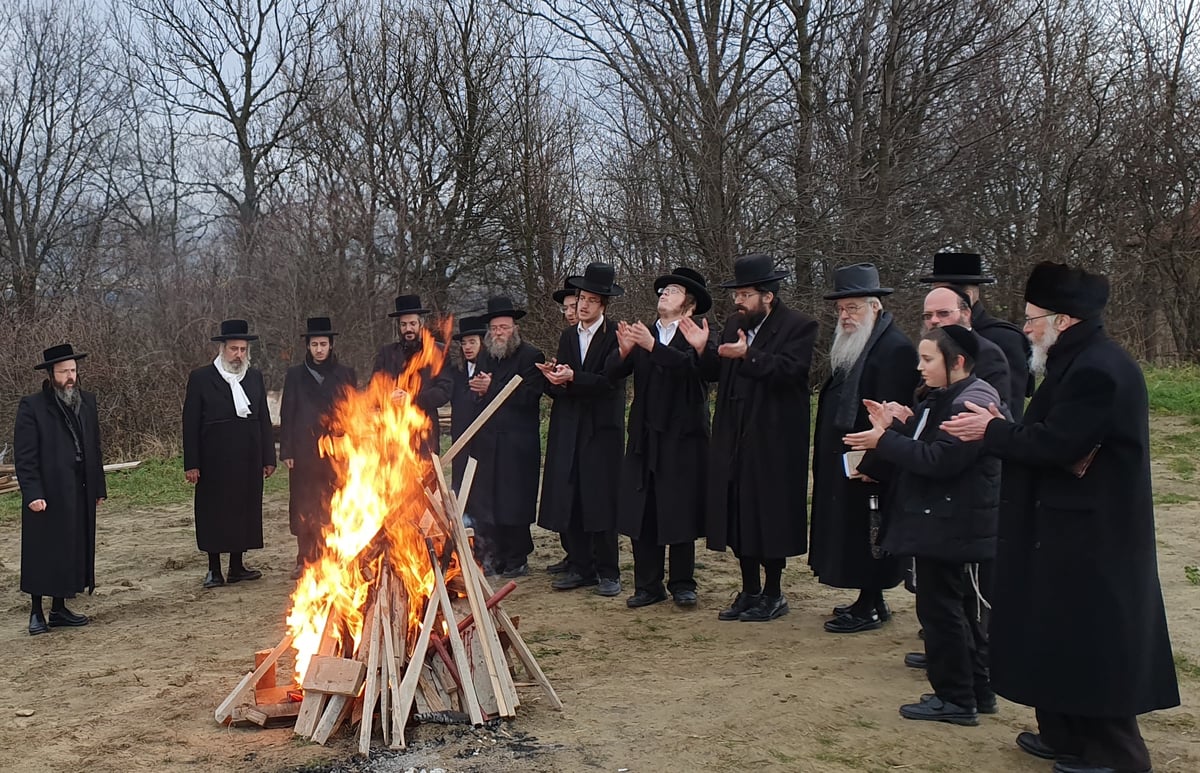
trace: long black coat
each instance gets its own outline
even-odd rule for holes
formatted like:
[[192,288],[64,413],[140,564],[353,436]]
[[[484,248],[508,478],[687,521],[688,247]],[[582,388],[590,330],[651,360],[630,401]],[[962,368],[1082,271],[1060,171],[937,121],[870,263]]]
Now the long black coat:
[[[807,469],[809,454],[810,398],[808,375],[818,324],[816,320],[779,302],[762,323],[744,359],[719,358],[715,344],[708,346],[699,362],[705,379],[718,382],[707,480],[696,483],[706,486],[706,532],[708,549],[722,551],[729,547],[736,555],[759,558],[784,558],[804,553],[807,548]],[[718,343],[736,343],[739,326],[736,317],[726,323]]]
[[889,498],[885,487],[880,484],[847,479],[844,472],[843,453],[848,450],[841,440],[845,434],[870,429],[870,422],[862,398],[911,404],[918,378],[916,351],[912,342],[892,323],[865,354],[866,358],[855,401],[858,407],[852,427],[836,427],[835,417],[845,384],[845,372],[837,371],[826,382],[819,395],[814,440],[813,469],[813,507],[809,564],[822,583],[841,588],[880,589],[895,586],[904,576],[898,560],[890,556],[874,559],[871,552],[868,497],[873,494],[879,495],[881,512],[888,512]]
[[[25,593],[65,598],[95,587],[94,562],[97,500],[107,497],[104,475],[95,394],[81,390],[81,404],[77,415],[82,445],[84,490],[80,490],[76,467],[76,446],[64,412],[47,380],[41,392],[21,398],[17,411],[14,430],[14,461],[22,498],[22,543],[20,589]],[[29,504],[38,499],[46,500],[46,509],[40,512],[30,511]]]
[[[451,409],[451,439],[456,441],[478,416],[485,404],[484,398],[471,391],[469,385],[470,378],[466,372],[467,362],[446,366],[452,381],[452,386],[450,403]],[[452,462],[452,486],[457,490],[461,484],[468,458],[472,455],[470,444],[467,449],[457,455]],[[485,354],[481,351],[475,363],[476,373],[487,371]]]
[[[1100,320],[1080,322],[1063,332],[1049,352],[1046,375],[1020,424],[994,420],[987,427],[983,446],[1004,459],[1000,524],[990,636],[992,686],[1009,700],[1055,712],[1096,717],[1124,717],[1178,705],[1179,696],[1158,575],[1151,484],[1147,394],[1143,374],[1132,358],[1105,335]],[[1085,474],[1078,478],[1069,468],[1098,448]]]
[[974,330],[979,344],[979,349],[973,371],[973,375],[991,385],[1004,405],[1011,405],[1014,398],[1023,404],[1024,400],[1022,393],[1018,393],[1015,398],[1010,391],[1013,387],[1010,375],[1010,369],[1004,353],[999,346]]
[[[427,366],[419,370],[420,388],[413,402],[430,419],[431,429],[423,445],[423,451],[428,456],[440,451],[440,429],[438,409],[449,402],[453,391],[453,380],[449,364],[445,363],[435,374],[433,366]],[[383,373],[396,380],[404,371],[408,363],[409,355],[400,342],[394,342],[380,347],[373,364],[372,375]],[[444,352],[444,346],[440,343],[434,343],[438,348]]]
[[1019,327],[1008,321],[995,318],[987,312],[981,302],[977,302],[972,309],[972,328],[982,337],[996,344],[1002,351],[1008,363],[1010,384],[1007,390],[998,390],[1007,401],[1015,421],[1020,421],[1024,413],[1025,399],[1033,394],[1033,378],[1029,368],[1030,345],[1027,338]]
[[239,552],[263,547],[262,512],[263,468],[277,464],[272,429],[262,373],[249,367],[241,383],[250,403],[251,414],[245,418],[237,417],[230,387],[213,365],[209,364],[190,372],[183,409],[183,469],[198,469],[200,473],[194,497],[197,544],[201,551],[213,553]]
[[289,368],[286,373],[280,411],[280,433],[279,458],[294,460],[294,466],[289,471],[289,521],[291,533],[297,535],[312,533],[329,522],[330,502],[336,483],[334,470],[329,459],[321,457],[318,447],[318,439],[328,432],[327,424],[334,401],[347,390],[353,390],[356,385],[356,372],[348,366],[337,364],[328,369],[323,382],[318,383],[305,363]]
[[610,354],[605,372],[615,381],[633,375],[634,394],[628,418],[628,439],[622,470],[618,528],[621,533],[639,540],[647,507],[647,486],[653,474],[657,543],[663,545],[691,542],[704,533],[704,489],[700,483],[706,479],[710,429],[707,384],[700,374],[698,354],[678,329],[667,346],[658,342],[657,331],[652,329],[655,338],[652,350],[636,347],[623,360],[618,349]]
[[603,371],[608,358],[617,347],[616,324],[606,318],[592,338],[585,361],[580,362],[578,327],[567,327],[561,334],[556,356],[557,363],[569,365],[574,371],[573,382],[560,386],[546,384],[545,392],[554,400],[551,411],[538,521],[543,528],[561,532],[567,530],[577,491],[580,502],[583,529],[591,533],[616,529],[624,426],[625,380],[611,380]]
[[501,359],[488,357],[481,366],[492,376],[491,384],[482,401],[484,409],[516,374],[522,377],[522,383],[489,418],[470,445],[470,455],[477,459],[478,464],[468,503],[468,510],[472,517],[481,521],[506,526],[525,526],[534,522],[537,506],[538,480],[541,461],[540,402],[546,383],[536,364],[546,361],[542,352],[524,340],[512,356]]
[[[895,424],[881,436],[876,449],[868,453],[858,469],[891,485],[891,499],[882,546],[891,554],[962,563],[986,561],[994,558],[1000,494],[1001,462],[997,457],[982,454],[982,441],[964,442],[939,429],[942,422],[965,409],[965,401],[985,406],[1000,401],[994,386],[972,375],[957,383],[931,392],[914,410],[914,415],[902,425]],[[882,461],[891,466],[891,478],[877,475],[871,462]],[[913,437],[919,425],[922,434]]]

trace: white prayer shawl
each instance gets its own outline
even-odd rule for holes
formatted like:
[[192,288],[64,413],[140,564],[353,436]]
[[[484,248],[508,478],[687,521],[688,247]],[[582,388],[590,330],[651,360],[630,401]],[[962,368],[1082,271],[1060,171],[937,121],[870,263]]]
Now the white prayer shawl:
[[219,353],[213,363],[221,376],[230,386],[235,409],[238,416],[242,418],[248,417],[251,412],[251,404],[240,382],[245,377],[246,369],[243,369],[241,373],[230,373],[224,369],[221,357]]

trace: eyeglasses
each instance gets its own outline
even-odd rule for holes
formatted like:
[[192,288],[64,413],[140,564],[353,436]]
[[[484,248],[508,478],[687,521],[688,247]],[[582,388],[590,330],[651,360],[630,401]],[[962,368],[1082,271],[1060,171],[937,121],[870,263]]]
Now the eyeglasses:
[[835,312],[839,317],[843,314],[847,314],[851,316],[855,316],[861,312],[865,307],[864,305],[855,303],[856,304],[847,304],[843,305],[839,304],[835,306]]
[[1045,318],[1058,316],[1058,313],[1049,313],[1032,317],[1028,316],[1024,317],[1024,325],[1027,326],[1033,321]]
[[758,291],[752,290],[738,290],[731,293],[732,299],[736,302],[744,301],[762,294]]
[[510,324],[508,325],[489,325],[488,329],[493,332],[508,332],[513,330],[514,326]]
[[958,310],[937,310],[932,312],[924,312],[922,315],[922,319],[926,321],[930,321],[936,316],[938,319],[943,320],[949,319]]
[[686,291],[680,287],[675,285],[668,285],[659,289],[656,293],[660,296],[666,296],[678,294],[683,295]]

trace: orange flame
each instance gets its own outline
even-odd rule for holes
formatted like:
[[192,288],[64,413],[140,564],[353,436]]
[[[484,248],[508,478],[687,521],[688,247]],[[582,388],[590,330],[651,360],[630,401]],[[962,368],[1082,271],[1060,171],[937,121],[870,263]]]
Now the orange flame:
[[427,506],[422,486],[431,462],[421,454],[422,443],[433,429],[429,417],[412,402],[421,389],[421,370],[427,367],[436,374],[443,366],[444,352],[427,329],[422,331],[423,346],[419,354],[410,358],[404,372],[397,378],[378,372],[364,390],[347,392],[336,402],[329,424],[330,433],[319,440],[321,454],[331,459],[339,483],[331,501],[331,522],[323,531],[324,544],[320,559],[307,565],[294,591],[286,623],[294,638],[296,681],[301,682],[311,657],[317,653],[331,612],[357,644],[362,634],[364,607],[380,563],[365,572],[361,555],[373,542],[387,546],[386,561],[412,601],[408,606],[409,628],[414,631],[420,624],[421,603],[434,588],[434,576],[420,523]]

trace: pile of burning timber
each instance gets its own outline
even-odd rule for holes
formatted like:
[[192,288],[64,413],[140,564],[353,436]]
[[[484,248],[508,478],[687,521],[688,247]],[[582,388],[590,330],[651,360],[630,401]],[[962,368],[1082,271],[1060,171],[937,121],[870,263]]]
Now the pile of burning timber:
[[[459,498],[447,484],[440,459],[434,455],[431,472],[421,486],[424,508],[419,530],[424,539],[423,556],[403,555],[404,562],[425,561],[420,570],[434,579],[426,596],[412,598],[403,579],[405,567],[399,567],[388,529],[380,528],[354,560],[368,586],[362,610],[361,631],[355,635],[353,622],[330,603],[320,639],[299,684],[276,684],[277,661],[294,645],[291,632],[272,650],[255,653],[255,666],[215,710],[218,724],[294,725],[296,735],[324,744],[342,725],[357,725],[359,753],[368,754],[377,723],[384,743],[392,748],[405,748],[405,729],[411,720],[445,723],[463,722],[478,726],[491,719],[514,717],[521,700],[516,687],[539,686],[556,710],[563,705],[517,629],[518,621],[506,613],[500,603],[517,585],[511,582],[495,592],[473,557],[470,533],[461,518],[475,472],[475,459],[468,460]],[[445,459],[452,459],[521,382],[518,375],[507,386],[449,450]],[[523,671],[520,681],[514,675],[514,665]]]

